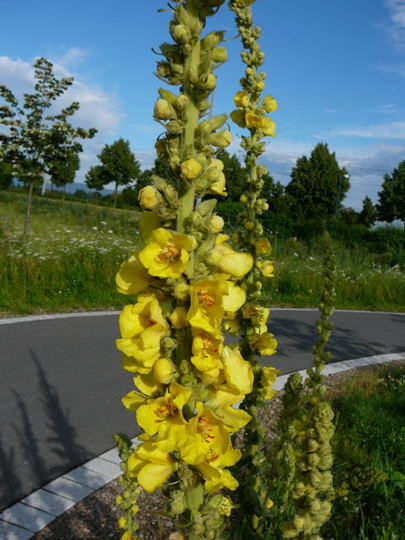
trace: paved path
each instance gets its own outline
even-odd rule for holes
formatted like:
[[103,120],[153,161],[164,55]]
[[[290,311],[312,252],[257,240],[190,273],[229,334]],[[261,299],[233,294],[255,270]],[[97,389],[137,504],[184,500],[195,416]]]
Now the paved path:
[[[114,347],[114,339],[118,337],[117,315],[111,314],[99,316],[79,316],[9,323],[0,318],[0,510],[47,482],[112,447],[112,433],[122,431],[134,436],[137,431],[132,415],[121,407],[119,397],[131,389],[131,375],[121,370],[119,356]],[[337,312],[333,318],[335,327],[330,346],[334,361],[391,352],[405,351],[405,314],[355,312]],[[305,368],[311,361],[310,349],[314,339],[314,324],[318,313],[313,310],[275,310],[271,317],[271,329],[280,341],[279,354],[270,358],[268,362],[285,372]]]

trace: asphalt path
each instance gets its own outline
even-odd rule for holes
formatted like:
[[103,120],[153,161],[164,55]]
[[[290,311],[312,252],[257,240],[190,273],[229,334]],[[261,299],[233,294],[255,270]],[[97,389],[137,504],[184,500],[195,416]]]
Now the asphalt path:
[[[112,447],[112,435],[119,430],[133,437],[137,432],[134,416],[121,406],[120,397],[133,388],[131,374],[122,370],[119,355],[114,346],[114,341],[118,336],[117,314],[97,316],[82,316],[6,324],[0,320],[0,510],[53,479]],[[405,314],[358,312],[336,312],[333,317],[334,329],[329,348],[335,361],[391,352],[405,352]],[[284,373],[306,367],[311,363],[311,347],[315,338],[314,323],[318,316],[315,310],[272,310],[270,328],[279,341],[279,351],[277,355],[264,359],[265,363],[273,365]]]

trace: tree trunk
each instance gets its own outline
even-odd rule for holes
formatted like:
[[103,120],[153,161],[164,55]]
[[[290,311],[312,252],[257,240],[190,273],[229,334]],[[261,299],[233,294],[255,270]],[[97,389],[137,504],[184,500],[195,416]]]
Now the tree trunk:
[[117,191],[118,185],[116,181],[115,185],[114,202],[114,208],[118,207],[117,206]]
[[31,180],[29,187],[28,198],[27,202],[25,218],[24,222],[23,241],[24,248],[26,244],[29,236],[30,230],[31,210],[33,194],[34,182],[34,180]]

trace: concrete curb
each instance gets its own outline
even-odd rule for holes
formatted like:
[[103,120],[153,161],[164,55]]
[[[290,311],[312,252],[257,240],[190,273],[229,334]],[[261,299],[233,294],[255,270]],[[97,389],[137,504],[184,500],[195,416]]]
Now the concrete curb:
[[[110,316],[119,314],[121,310],[107,310],[105,311],[81,312],[62,313],[35,315],[29,315],[20,317],[4,318],[0,318],[0,325],[14,324],[59,319],[89,317]],[[397,312],[375,311],[360,310],[336,309],[335,312],[340,313],[378,314],[395,315],[405,316],[405,312]],[[272,307],[271,311],[293,311],[316,312],[320,311],[316,308],[292,308]]]
[[[113,448],[95,458],[52,481],[0,513],[0,538],[4,540],[26,540],[30,538],[63,513],[84,498],[118,477],[121,473],[117,448]],[[360,367],[371,366],[403,359],[405,356],[405,352],[391,353],[360,358],[328,364],[323,371],[324,375],[329,375]],[[282,389],[291,373],[276,378],[274,388],[278,390]],[[306,377],[306,370],[301,370],[296,372]],[[136,437],[132,441],[135,445],[139,442]],[[112,312],[98,312],[104,314],[112,314]]]

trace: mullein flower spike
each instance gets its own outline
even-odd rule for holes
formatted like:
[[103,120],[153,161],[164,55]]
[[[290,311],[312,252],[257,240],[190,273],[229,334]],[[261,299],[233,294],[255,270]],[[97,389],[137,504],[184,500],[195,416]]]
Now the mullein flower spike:
[[[253,390],[254,370],[237,346],[224,346],[224,329],[236,319],[252,290],[245,276],[262,274],[254,263],[257,256],[265,264],[270,248],[265,239],[258,239],[259,255],[233,249],[228,237],[220,233],[225,222],[215,214],[215,200],[197,201],[208,194],[227,196],[223,162],[216,157],[217,150],[231,144],[232,135],[224,126],[228,116],[223,114],[206,118],[210,105],[209,98],[218,81],[213,71],[228,58],[221,31],[201,35],[208,17],[215,14],[225,0],[177,0],[172,5],[170,32],[174,42],[161,44],[156,76],[167,84],[180,87],[179,94],[161,88],[152,115],[166,130],[156,143],[157,156],[170,168],[169,180],[153,176],[153,184],[142,189],[138,198],[143,209],[139,227],[145,245],[122,264],[116,278],[118,291],[137,298],[121,312],[119,323],[121,338],[117,340],[117,347],[122,353],[122,367],[134,375],[135,388],[122,398],[123,405],[133,413],[143,433],[138,437],[143,441],[136,449],[124,451],[125,481],[151,492],[162,485],[170,500],[172,515],[176,518],[178,533],[190,539],[221,538],[225,517],[231,513],[233,506],[230,497],[217,492],[223,489],[236,490],[238,482],[228,469],[240,460],[241,452],[233,447],[232,436],[250,421],[251,414],[234,406]],[[257,330],[249,338],[255,350],[274,353],[275,340],[264,328],[268,313],[256,309],[254,326]],[[119,524],[125,531],[123,538],[136,538],[137,524],[127,511]],[[275,372],[263,371],[262,399],[271,395],[271,387]],[[263,123],[259,130],[262,137],[266,129]],[[255,220],[254,231],[260,230]]]

